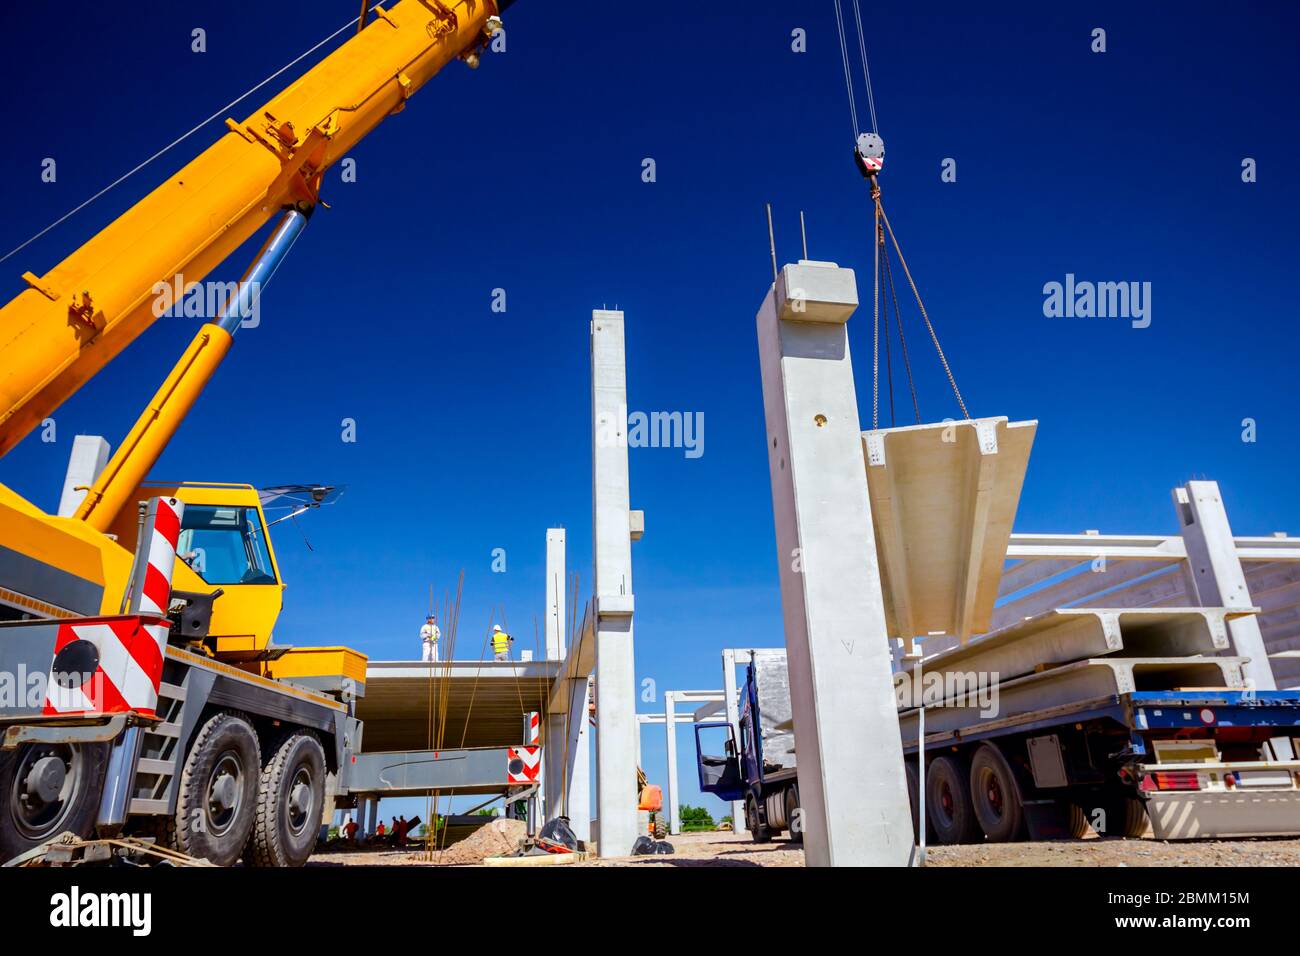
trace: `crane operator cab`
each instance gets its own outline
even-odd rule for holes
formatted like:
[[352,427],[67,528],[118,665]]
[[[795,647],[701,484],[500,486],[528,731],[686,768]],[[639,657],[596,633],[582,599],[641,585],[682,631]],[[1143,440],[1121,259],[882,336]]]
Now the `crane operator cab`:
[[[141,485],[137,496],[141,501],[155,495],[173,496],[186,503],[176,549],[179,559],[173,575],[173,597],[187,602],[172,640],[202,646],[211,654],[230,662],[259,660],[274,653],[270,636],[282,607],[283,584],[278,570],[259,491],[250,485],[206,483],[150,484]],[[126,549],[134,550],[137,531],[135,509],[125,509],[111,530]]]

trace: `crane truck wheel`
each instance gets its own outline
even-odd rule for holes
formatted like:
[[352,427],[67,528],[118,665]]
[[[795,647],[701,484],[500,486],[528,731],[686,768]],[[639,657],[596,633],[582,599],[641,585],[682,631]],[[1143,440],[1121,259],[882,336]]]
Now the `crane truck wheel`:
[[970,785],[973,808],[980,827],[990,842],[1012,842],[1019,838],[1024,822],[1024,814],[1019,788],[1011,768],[998,748],[986,742],[978,748],[971,762]]
[[176,811],[170,826],[173,846],[191,856],[204,858],[219,866],[229,866],[239,859],[254,823],[257,788],[261,773],[258,738],[251,724],[239,714],[219,711],[198,730],[186,759],[180,781]]
[[746,795],[745,808],[746,827],[750,831],[752,842],[761,843],[768,843],[772,838],[772,834],[767,826],[759,823],[758,805],[754,793]]
[[930,826],[938,842],[950,845],[975,841],[982,836],[971,801],[968,774],[958,758],[951,756],[939,756],[929,763],[926,780],[926,808]]
[[41,744],[25,744],[12,751],[0,751],[0,862],[6,861],[68,831],[84,839],[93,835],[110,748],[109,744]]
[[315,846],[322,817],[326,769],[324,749],[314,734],[303,732],[289,735],[270,755],[262,769],[257,795],[255,824],[244,855],[246,864],[263,867],[296,867],[304,864]]
[[1144,803],[1139,799],[1123,791],[1105,791],[1091,802],[1105,814],[1091,817],[1103,825],[1098,831],[1100,836],[1117,838],[1121,837],[1133,839],[1140,838],[1145,834],[1148,824],[1148,819]]

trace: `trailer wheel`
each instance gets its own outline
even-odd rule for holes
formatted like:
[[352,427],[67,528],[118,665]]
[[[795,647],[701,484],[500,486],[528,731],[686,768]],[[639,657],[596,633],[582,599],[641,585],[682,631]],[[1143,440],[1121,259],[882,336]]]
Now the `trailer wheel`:
[[746,795],[745,806],[746,827],[750,831],[752,842],[761,843],[771,842],[772,834],[768,827],[759,823],[759,818],[757,801],[753,793]]
[[111,745],[103,743],[88,744],[26,744],[12,751],[0,751],[0,862],[6,861],[67,831],[85,839],[93,835]]
[[1141,801],[1123,790],[1113,789],[1094,792],[1079,799],[1078,804],[1089,828],[1104,838],[1138,838],[1144,835],[1148,822],[1145,806]]
[[261,767],[257,736],[249,722],[236,713],[220,712],[211,717],[198,731],[186,759],[180,780],[176,812],[171,824],[173,845],[183,853],[204,858],[220,866],[229,866],[239,859],[254,823],[256,796]]
[[1105,793],[1099,800],[1099,805],[1105,813],[1106,831],[1102,836],[1130,838],[1134,839],[1142,837],[1146,832],[1148,821],[1145,805],[1141,800],[1124,792]]
[[1083,839],[1091,829],[1088,817],[1083,809],[1076,803],[1069,803],[1066,808],[1067,818],[1066,827],[1069,837],[1076,839]]
[[970,784],[974,813],[987,839],[993,842],[1012,842],[1019,837],[1024,821],[1024,814],[1018,785],[1011,768],[1002,754],[995,746],[985,743],[978,748],[971,762]]
[[793,784],[785,790],[785,817],[791,841],[797,843],[802,843],[804,838],[803,820],[799,802],[798,786]]
[[928,821],[938,842],[949,845],[974,841],[982,836],[971,802],[968,775],[957,758],[950,756],[940,756],[930,762],[927,770],[926,799]]
[[326,768],[324,750],[315,735],[310,733],[294,733],[286,738],[270,756],[262,769],[258,788],[255,825],[245,853],[245,863],[261,867],[295,867],[303,865],[315,847],[322,814]]

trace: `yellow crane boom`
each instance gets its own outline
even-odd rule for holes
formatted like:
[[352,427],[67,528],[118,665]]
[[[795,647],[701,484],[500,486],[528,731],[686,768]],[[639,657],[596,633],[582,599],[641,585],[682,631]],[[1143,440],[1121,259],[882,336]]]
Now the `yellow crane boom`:
[[[311,70],[241,122],[227,119],[227,133],[102,231],[42,276],[23,273],[29,287],[0,309],[0,457],[6,453],[158,318],[156,286],[173,284],[178,274],[186,285],[200,280],[282,209],[315,205],[322,174],[454,58],[476,58],[509,0],[401,0],[389,10],[375,9],[376,18]],[[139,449],[156,457],[162,447]]]

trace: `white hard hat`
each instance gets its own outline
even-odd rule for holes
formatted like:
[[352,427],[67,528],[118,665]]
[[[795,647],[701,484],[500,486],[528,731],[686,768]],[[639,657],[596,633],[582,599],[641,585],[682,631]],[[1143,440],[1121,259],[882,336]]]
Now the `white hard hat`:
[[502,628],[498,625],[494,625],[493,628],[494,632],[500,632]]

